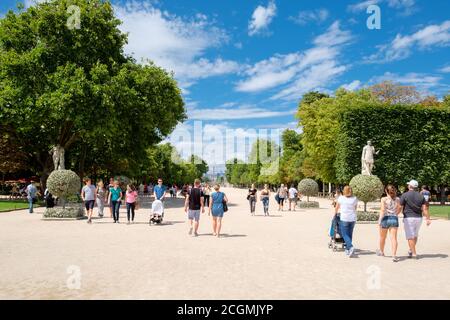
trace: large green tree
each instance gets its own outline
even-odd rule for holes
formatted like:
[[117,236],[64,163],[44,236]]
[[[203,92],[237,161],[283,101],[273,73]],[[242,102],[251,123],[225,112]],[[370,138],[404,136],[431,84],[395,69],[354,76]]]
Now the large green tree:
[[[19,139],[24,142],[29,142],[27,149],[32,155],[44,182],[53,166],[49,152],[52,146],[59,145],[70,153],[72,147],[74,156],[70,164],[76,165],[81,177],[85,174],[86,160],[93,159],[88,154],[102,147],[102,154],[96,156],[105,162],[145,158],[147,148],[160,141],[172,131],[177,123],[185,118],[185,110],[180,90],[172,76],[162,69],[149,62],[144,65],[138,64],[122,52],[128,38],[118,28],[120,21],[115,18],[111,4],[107,1],[97,0],[53,0],[16,12],[10,11],[0,21],[0,121],[16,128]],[[68,23],[74,13],[67,10],[72,4],[80,8],[80,28],[72,28]]]
[[282,138],[282,155],[280,159],[280,166],[279,175],[281,182],[288,184],[297,184],[300,180],[304,178],[304,175],[301,169],[302,169],[303,157],[301,139],[301,135],[294,130],[288,129],[283,131]]

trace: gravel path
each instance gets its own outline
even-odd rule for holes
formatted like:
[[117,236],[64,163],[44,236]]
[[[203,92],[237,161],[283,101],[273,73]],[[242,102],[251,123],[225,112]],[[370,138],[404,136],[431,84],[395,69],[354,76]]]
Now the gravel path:
[[[0,214],[0,299],[41,299],[450,299],[450,221],[434,220],[430,227],[422,226],[418,251],[423,257],[416,261],[405,259],[407,249],[402,226],[399,232],[399,254],[403,260],[394,264],[389,257],[382,258],[375,255],[377,244],[377,226],[373,224],[359,224],[355,227],[354,242],[359,251],[357,257],[349,259],[341,252],[333,252],[327,247],[328,239],[327,233],[332,215],[329,201],[320,199],[321,209],[277,212],[271,196],[271,217],[262,216],[262,203],[257,202],[257,216],[250,217],[245,189],[225,189],[230,201],[230,211],[224,215],[223,238],[212,237],[210,218],[207,214],[202,215],[199,238],[189,237],[182,199],[169,200],[166,207],[165,224],[160,226],[148,226],[149,207],[138,210],[135,224],[127,226],[125,210],[121,212],[122,224],[113,224],[110,218],[95,219],[91,226],[84,221],[41,221],[43,208],[36,209],[36,214],[30,215],[24,210]],[[386,253],[390,252],[388,241]]]

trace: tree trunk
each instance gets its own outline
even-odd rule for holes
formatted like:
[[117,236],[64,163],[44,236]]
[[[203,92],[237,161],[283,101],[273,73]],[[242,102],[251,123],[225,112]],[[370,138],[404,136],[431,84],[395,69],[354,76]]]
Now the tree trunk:
[[85,162],[87,151],[87,145],[85,144],[83,144],[80,156],[79,169],[79,176],[81,180],[83,180],[85,173]]
[[441,185],[440,188],[441,197],[440,201],[441,205],[445,205],[445,189],[444,185]]
[[46,182],[52,170],[53,164],[51,157],[49,154],[44,154],[44,159],[41,159],[41,161],[38,161],[41,166],[40,178],[40,182],[42,190],[40,191],[44,192],[46,188]]
[[367,212],[367,204],[368,203],[364,202],[364,212]]

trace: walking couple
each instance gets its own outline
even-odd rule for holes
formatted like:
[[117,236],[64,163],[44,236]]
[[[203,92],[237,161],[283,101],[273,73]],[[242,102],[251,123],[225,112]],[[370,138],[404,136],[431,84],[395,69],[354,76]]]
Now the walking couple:
[[[186,196],[184,209],[188,216],[190,226],[189,235],[198,236],[198,230],[199,226],[200,214],[205,212],[204,194],[201,188],[201,183],[199,179],[196,179],[193,186]],[[228,210],[227,207],[228,200],[225,193],[219,191],[221,186],[215,184],[214,189],[215,190],[210,196],[211,203],[208,210],[208,215],[212,215],[213,235],[219,237],[222,225],[222,220],[224,213]]]

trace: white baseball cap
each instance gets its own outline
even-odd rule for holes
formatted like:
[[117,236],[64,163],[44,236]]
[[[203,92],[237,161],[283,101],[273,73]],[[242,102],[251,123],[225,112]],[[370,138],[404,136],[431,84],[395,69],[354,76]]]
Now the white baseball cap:
[[408,185],[408,186],[414,187],[412,188],[418,188],[419,185],[417,181],[416,180],[412,180],[407,183]]

